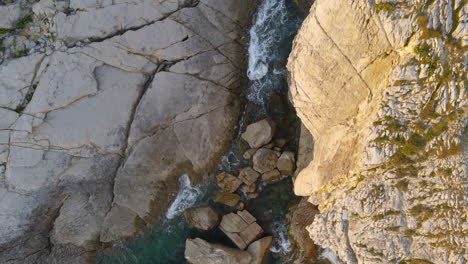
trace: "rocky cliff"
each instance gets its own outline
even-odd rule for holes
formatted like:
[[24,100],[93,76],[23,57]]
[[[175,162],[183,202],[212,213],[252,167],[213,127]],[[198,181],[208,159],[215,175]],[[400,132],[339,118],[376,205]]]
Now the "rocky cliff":
[[[406,1],[368,1],[316,0],[295,41],[288,65],[290,76],[290,97],[299,116],[314,138],[313,157],[295,179],[295,194],[309,197],[310,202],[319,205],[320,211],[307,229],[314,242],[325,248],[331,248],[345,263],[464,263],[468,261],[467,181],[468,109],[467,85],[468,3],[460,0]],[[312,144],[303,140],[302,144]]]
[[25,1],[0,1],[0,263],[84,263],[104,243],[130,237],[156,222],[177,188],[177,178],[183,172],[195,177],[207,173],[216,165],[232,139],[239,113],[239,93],[245,69],[243,36],[256,1],[242,0],[155,0]]

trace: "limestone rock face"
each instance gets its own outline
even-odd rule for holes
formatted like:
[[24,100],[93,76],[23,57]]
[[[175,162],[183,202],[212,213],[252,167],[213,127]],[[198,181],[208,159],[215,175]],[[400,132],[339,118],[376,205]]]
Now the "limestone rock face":
[[185,253],[185,257],[189,263],[194,264],[248,264],[252,263],[252,257],[249,252],[214,244],[209,243],[199,238],[193,239],[187,239]]
[[184,215],[187,222],[194,227],[201,230],[208,230],[212,229],[218,225],[220,221],[220,217],[218,213],[211,207],[208,206],[206,207],[191,208],[184,211]]
[[[0,207],[0,262],[19,263],[86,263],[102,242],[110,242],[130,237],[154,223],[170,203],[170,194],[177,190],[177,178],[185,172],[195,179],[213,170],[230,144],[239,113],[239,89],[244,71],[244,47],[241,39],[248,26],[255,2],[244,0],[212,0],[190,1],[181,0],[131,1],[56,1],[42,0],[18,11],[15,5],[0,6],[0,27],[16,29],[1,35],[5,50],[0,51]],[[20,26],[16,22],[24,17]]]
[[466,208],[467,162],[467,126],[468,122],[466,77],[467,71],[466,30],[462,34],[459,27],[466,27],[466,15],[467,3],[462,1],[372,1],[316,0],[296,38],[288,64],[290,75],[290,97],[303,124],[313,137],[313,157],[306,157],[312,144],[310,136],[301,137],[299,152],[300,169],[294,184],[296,194],[309,197],[309,201],[319,206],[320,211],[307,229],[314,242],[333,251],[344,263],[385,263],[396,262],[463,263],[468,260],[466,225]]
[[219,187],[224,191],[230,193],[232,193],[236,191],[242,183],[241,179],[233,175],[226,172],[222,172],[216,176],[216,181]]

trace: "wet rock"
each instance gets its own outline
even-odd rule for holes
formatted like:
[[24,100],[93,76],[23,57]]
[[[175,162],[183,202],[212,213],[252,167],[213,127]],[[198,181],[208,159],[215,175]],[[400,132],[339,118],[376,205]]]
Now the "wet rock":
[[242,183],[242,182],[239,178],[232,175],[226,172],[222,172],[216,176],[216,180],[218,185],[223,191],[231,193],[236,191]]
[[272,149],[274,147],[274,143],[270,143],[268,144],[263,146],[263,148]]
[[214,201],[231,207],[235,207],[239,202],[240,201],[240,197],[238,194],[232,193],[220,192],[215,195],[213,199]]
[[281,173],[276,169],[273,170],[262,174],[262,180],[266,183],[270,183],[280,179],[281,175]]
[[212,229],[218,225],[220,221],[220,217],[218,213],[212,208],[208,206],[205,207],[191,208],[184,211],[183,213],[186,220],[189,224],[198,229],[203,230],[208,230]]
[[287,142],[287,140],[283,138],[279,138],[274,140],[275,144],[275,146],[281,148],[285,146]]
[[206,241],[199,238],[193,239],[186,239],[186,246],[184,255],[188,262],[192,264],[248,264],[252,263],[252,255],[248,252],[215,244],[209,243]]
[[264,119],[260,121],[247,126],[246,130],[241,136],[249,145],[252,148],[257,148],[269,143],[272,139],[275,131],[275,125],[272,121],[267,119]]
[[241,169],[238,178],[248,186],[254,185],[256,181],[260,175],[260,174],[250,167],[248,167]]
[[250,185],[243,184],[240,188],[241,191],[245,193],[252,193],[256,191],[256,184],[254,183]]
[[264,173],[272,170],[276,168],[276,165],[278,158],[277,154],[273,151],[268,149],[262,148],[261,148],[254,154],[253,159],[253,167],[256,171],[260,173]]
[[251,254],[253,258],[251,263],[254,264],[260,264],[264,263],[266,257],[271,246],[273,237],[272,236],[268,236],[263,238],[262,238],[254,242],[248,247],[247,251]]
[[250,160],[255,153],[258,149],[256,148],[252,148],[254,149],[250,149],[245,152],[244,151],[243,158],[249,160]]
[[295,165],[295,160],[294,153],[292,152],[283,152],[277,161],[277,167],[280,172],[285,175],[291,175],[294,173]]
[[292,216],[290,223],[289,229],[289,233],[292,239],[296,244],[298,248],[297,252],[298,254],[296,258],[297,259],[295,263],[308,263],[305,261],[310,261],[315,260],[318,256],[319,252],[319,248],[310,237],[309,233],[307,232],[306,227],[310,225],[313,221],[316,214],[319,213],[317,206],[312,204],[307,201],[307,197],[301,199],[301,200],[297,206],[290,210],[293,211]]
[[253,241],[260,237],[263,233],[263,229],[255,222],[257,220],[247,211],[245,210],[241,212],[228,214],[223,217],[219,227],[240,249],[244,249]]

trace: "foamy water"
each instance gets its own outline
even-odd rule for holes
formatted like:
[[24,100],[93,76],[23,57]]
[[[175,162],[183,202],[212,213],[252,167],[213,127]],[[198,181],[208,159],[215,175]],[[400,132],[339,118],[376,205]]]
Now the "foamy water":
[[247,98],[251,103],[262,105],[267,101],[272,92],[276,92],[285,88],[285,72],[286,74],[285,65],[290,51],[292,38],[296,33],[302,20],[292,9],[291,3],[286,0],[264,0],[260,6],[254,20],[253,25],[249,31],[250,39],[248,53],[248,66],[247,75],[251,82],[249,86]]
[[273,235],[274,239],[272,247],[270,249],[271,252],[276,253],[282,255],[286,255],[291,252],[291,242],[288,238],[288,229],[285,218],[274,223]]
[[180,189],[176,198],[167,211],[166,216],[167,219],[172,219],[177,216],[181,214],[184,210],[192,207],[196,204],[197,200],[201,197],[203,193],[200,186],[192,187],[189,176],[186,174],[180,175],[179,181],[180,185],[179,186]]

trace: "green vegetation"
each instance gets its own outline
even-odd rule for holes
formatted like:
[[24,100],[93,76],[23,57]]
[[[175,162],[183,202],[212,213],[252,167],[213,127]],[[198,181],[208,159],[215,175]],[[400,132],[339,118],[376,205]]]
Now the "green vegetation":
[[33,22],[33,18],[32,14],[29,15],[24,17],[19,20],[16,24],[16,29],[24,29],[29,23]]
[[3,34],[7,34],[15,31],[14,29],[6,28],[0,28],[0,35]]
[[397,7],[397,3],[390,2],[386,2],[384,3],[379,3],[375,4],[376,11],[379,12],[385,11],[386,12],[390,13],[396,10],[398,6]]
[[405,260],[400,262],[399,264],[435,264],[432,262],[421,259],[408,259],[410,260]]
[[400,212],[398,211],[394,211],[390,210],[392,211],[388,211],[382,214],[380,214],[373,216],[373,220],[376,221],[384,219],[386,217],[391,216],[400,215]]
[[396,185],[395,183],[395,187],[405,192],[409,191],[408,190],[409,181],[406,179],[402,180],[400,180]]
[[427,44],[423,44],[414,47],[414,53],[418,55],[420,58],[419,63],[429,64],[428,71],[427,69],[428,76],[430,76],[434,74],[435,70],[439,67],[440,61],[440,59],[436,56],[431,55],[431,47]]
[[28,55],[29,51],[29,49],[24,49],[22,50],[17,50],[14,55],[15,58],[16,56],[16,58]]

